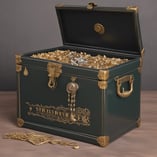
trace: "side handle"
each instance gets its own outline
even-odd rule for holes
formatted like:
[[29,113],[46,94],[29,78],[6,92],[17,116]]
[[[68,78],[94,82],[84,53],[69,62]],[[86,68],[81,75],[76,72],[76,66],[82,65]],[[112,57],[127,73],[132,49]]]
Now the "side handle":
[[[117,95],[123,98],[129,97],[132,93],[133,91],[133,85],[134,79],[133,75],[125,75],[127,76],[120,77],[116,77],[115,79],[117,87]],[[130,87],[128,91],[124,91],[126,90],[123,88],[121,89],[122,84],[126,82],[129,82],[129,85]]]

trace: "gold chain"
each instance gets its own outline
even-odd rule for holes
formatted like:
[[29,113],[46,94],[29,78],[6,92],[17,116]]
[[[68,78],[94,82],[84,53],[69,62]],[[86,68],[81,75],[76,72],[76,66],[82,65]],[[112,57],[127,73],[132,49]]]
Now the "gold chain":
[[113,58],[108,57],[105,55],[99,55],[93,56],[84,52],[79,52],[67,50],[57,50],[50,52],[46,52],[34,54],[31,57],[35,58],[51,60],[64,63],[70,64],[76,66],[80,66],[89,68],[100,69],[107,69],[117,65],[122,64],[128,61],[128,59],[124,59],[112,57]]
[[34,145],[39,145],[48,143],[53,144],[57,144],[65,146],[69,146],[73,148],[74,149],[79,149],[79,144],[78,146],[75,142],[71,142],[59,139],[56,139],[52,136],[45,135],[41,134],[33,133],[35,132],[26,133],[18,132],[14,132],[16,133],[11,133],[5,134],[4,138],[7,139],[12,139],[16,140],[25,141],[30,143]]

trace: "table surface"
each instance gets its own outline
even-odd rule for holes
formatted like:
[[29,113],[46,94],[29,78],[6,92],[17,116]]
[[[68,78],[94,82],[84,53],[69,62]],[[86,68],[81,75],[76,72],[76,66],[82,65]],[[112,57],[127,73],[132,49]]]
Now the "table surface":
[[[157,157],[157,91],[141,91],[141,121],[142,119],[141,127],[133,130],[124,135],[120,138],[109,144],[107,147],[103,148],[90,144],[76,141],[80,148],[76,150],[72,149],[71,147],[65,146],[48,144],[44,144],[39,146],[35,146],[29,143],[22,141],[12,140],[3,138],[4,134],[8,133],[17,132],[30,132],[33,130],[22,128],[17,127],[16,122],[16,103],[17,105],[16,96],[16,92],[0,92],[0,157],[13,157],[11,156],[20,157],[64,157],[68,157],[72,156],[79,157],[88,157],[86,156],[95,157],[123,157],[121,156],[128,157]],[[52,136],[58,139],[64,139],[66,138],[56,136]],[[69,141],[73,141],[75,140],[65,139]],[[35,132],[38,133],[40,132]],[[44,134],[46,133],[41,133]]]

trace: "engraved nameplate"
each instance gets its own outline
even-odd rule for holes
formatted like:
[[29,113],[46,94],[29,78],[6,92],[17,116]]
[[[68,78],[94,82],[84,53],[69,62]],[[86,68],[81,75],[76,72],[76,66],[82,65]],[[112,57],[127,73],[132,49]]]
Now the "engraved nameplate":
[[71,121],[70,116],[71,113],[70,112],[69,107],[59,106],[51,106],[40,104],[33,104],[29,102],[26,102],[26,103],[28,106],[28,113],[27,111],[28,116],[34,116],[46,119],[52,121],[54,121],[66,124],[73,124],[86,126],[90,126],[90,110],[86,108],[76,107],[75,114],[75,116],[74,114],[76,120],[75,121]]

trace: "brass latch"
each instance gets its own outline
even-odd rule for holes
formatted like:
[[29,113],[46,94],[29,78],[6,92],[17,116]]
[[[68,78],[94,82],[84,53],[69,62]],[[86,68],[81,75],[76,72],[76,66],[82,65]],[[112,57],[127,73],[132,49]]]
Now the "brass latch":
[[48,86],[48,87],[53,88],[57,87],[56,86],[56,78],[58,78],[62,72],[62,65],[61,64],[49,62],[47,65],[48,77],[49,77]]
[[[118,83],[116,83],[117,87],[117,95],[123,98],[125,98],[129,96],[130,96],[133,91],[133,83],[134,79],[133,75],[128,75],[124,76],[119,78],[119,77],[114,78],[116,79],[114,80]],[[130,88],[128,91],[125,91],[125,89],[123,87],[121,91],[121,87],[124,82],[129,82]]]

